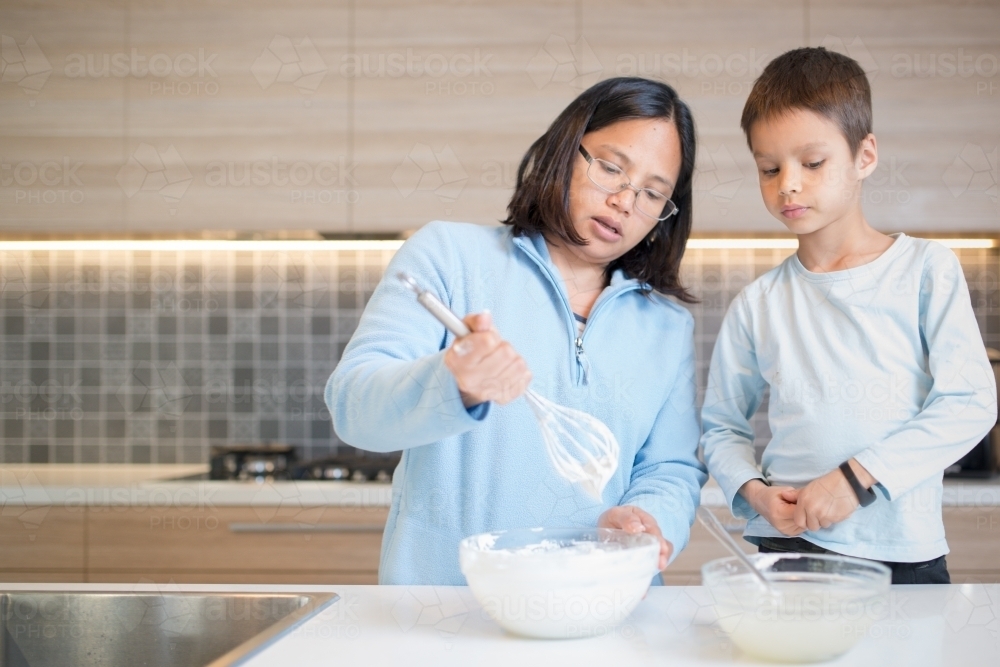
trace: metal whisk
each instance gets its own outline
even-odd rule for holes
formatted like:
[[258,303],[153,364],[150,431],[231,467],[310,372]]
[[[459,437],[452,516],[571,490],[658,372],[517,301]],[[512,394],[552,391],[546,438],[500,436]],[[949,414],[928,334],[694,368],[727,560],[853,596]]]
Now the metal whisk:
[[[582,487],[586,493],[597,500],[601,499],[604,488],[618,467],[620,452],[619,443],[609,428],[600,420],[584,412],[561,406],[539,395],[529,388],[525,394],[525,398],[537,421],[552,465],[563,478]],[[463,321],[433,294],[425,290],[408,274],[399,271],[396,277],[417,295],[417,300],[457,337],[463,337],[471,333]]]

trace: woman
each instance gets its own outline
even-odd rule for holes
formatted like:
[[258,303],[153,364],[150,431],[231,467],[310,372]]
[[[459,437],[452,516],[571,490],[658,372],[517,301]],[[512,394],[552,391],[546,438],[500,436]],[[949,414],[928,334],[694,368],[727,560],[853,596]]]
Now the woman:
[[[504,228],[437,222],[422,227],[394,256],[328,384],[326,398],[336,432],[345,443],[371,451],[405,450],[393,480],[393,498],[382,546],[380,583],[464,585],[458,565],[458,541],[473,533],[530,526],[602,526],[655,534],[661,542],[661,570],[686,543],[706,473],[696,456],[699,429],[695,414],[693,323],[690,313],[663,295],[693,301],[678,279],[679,265],[690,230],[695,141],[690,111],[669,86],[636,77],[599,82],[572,102],[523,158]],[[560,477],[550,463],[535,418],[521,396],[530,383],[536,392],[562,405],[590,413],[608,425],[621,445],[620,465],[598,501]],[[472,332],[456,341],[394,277],[405,270],[464,319]]]

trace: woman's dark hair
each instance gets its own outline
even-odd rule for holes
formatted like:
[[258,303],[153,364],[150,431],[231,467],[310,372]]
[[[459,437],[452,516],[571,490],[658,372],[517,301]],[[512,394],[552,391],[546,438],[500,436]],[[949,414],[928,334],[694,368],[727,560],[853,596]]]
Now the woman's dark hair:
[[569,244],[585,245],[586,241],[577,234],[569,214],[569,199],[573,168],[583,136],[618,122],[635,119],[656,118],[672,121],[678,130],[681,146],[681,169],[671,198],[679,209],[678,213],[657,224],[649,236],[606,268],[608,279],[620,267],[627,276],[648,284],[655,290],[689,303],[697,301],[679,282],[679,269],[692,224],[692,184],[696,148],[694,124],[690,110],[671,87],[645,78],[611,78],[596,84],[577,97],[555,120],[545,133],[533,143],[520,163],[514,193],[508,207],[508,217],[501,222],[511,225],[515,235],[538,234],[555,237]]

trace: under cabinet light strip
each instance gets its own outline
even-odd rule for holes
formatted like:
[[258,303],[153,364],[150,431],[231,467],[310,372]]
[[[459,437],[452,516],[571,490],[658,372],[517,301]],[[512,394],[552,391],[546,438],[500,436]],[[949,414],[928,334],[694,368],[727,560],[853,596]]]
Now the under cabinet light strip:
[[706,249],[710,250],[727,249],[747,250],[752,249],[797,249],[798,241],[793,238],[693,238],[688,241],[686,249]]
[[[189,251],[275,252],[332,251],[396,251],[403,244],[401,240],[125,240],[37,240],[33,241],[0,241],[0,251],[135,251],[166,252]],[[691,238],[687,244],[687,249],[702,250],[794,250],[799,246],[796,238]],[[943,238],[934,240],[951,249],[991,249],[1000,247],[1000,240],[985,238]]]
[[[758,238],[693,238],[688,241],[686,249],[709,249],[713,250],[724,249],[782,249],[793,250],[798,248],[798,240],[793,238],[774,238],[770,239]],[[1000,247],[1000,242],[995,239],[973,238],[939,238],[934,240],[949,248],[956,249],[990,249]]]
[[188,251],[279,252],[338,250],[366,251],[397,250],[403,244],[401,240],[238,240],[56,240],[34,241],[0,241],[0,251],[138,251],[165,252]]
[[1000,247],[1000,241],[993,239],[934,239],[945,246],[954,249],[990,249]]

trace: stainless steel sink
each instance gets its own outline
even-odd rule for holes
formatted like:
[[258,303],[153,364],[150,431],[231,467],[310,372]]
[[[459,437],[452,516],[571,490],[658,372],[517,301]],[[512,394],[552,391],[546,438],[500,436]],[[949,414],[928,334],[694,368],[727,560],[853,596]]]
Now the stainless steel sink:
[[102,593],[98,592],[62,593],[16,591],[0,593],[0,667],[174,667],[220,667],[240,664],[338,599],[336,594],[222,594],[200,593]]

